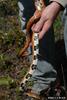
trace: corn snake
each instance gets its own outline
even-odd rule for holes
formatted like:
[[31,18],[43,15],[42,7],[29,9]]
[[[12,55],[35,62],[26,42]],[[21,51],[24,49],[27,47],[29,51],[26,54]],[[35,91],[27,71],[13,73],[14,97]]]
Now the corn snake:
[[38,57],[39,51],[39,47],[38,49],[39,42],[38,33],[32,32],[31,28],[33,24],[34,24],[40,19],[41,15],[42,12],[45,7],[45,3],[44,0],[35,0],[35,6],[36,10],[34,14],[29,20],[27,24],[26,29],[27,36],[25,45],[21,50],[20,49],[19,56],[23,56],[25,52],[29,46],[30,43],[32,43],[32,62],[28,71],[24,77],[21,82],[21,89],[22,87],[25,91],[25,84],[28,82],[29,78],[33,77],[32,76],[32,74],[35,70],[37,66]]

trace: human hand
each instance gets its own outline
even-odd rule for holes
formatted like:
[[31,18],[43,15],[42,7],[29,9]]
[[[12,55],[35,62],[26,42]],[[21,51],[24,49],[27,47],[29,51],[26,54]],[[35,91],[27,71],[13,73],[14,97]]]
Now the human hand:
[[35,24],[32,26],[32,31],[37,32],[39,35],[39,39],[43,39],[42,38],[47,31],[49,30],[57,16],[61,8],[61,5],[56,2],[53,2],[45,8],[42,13],[41,16],[40,20]]

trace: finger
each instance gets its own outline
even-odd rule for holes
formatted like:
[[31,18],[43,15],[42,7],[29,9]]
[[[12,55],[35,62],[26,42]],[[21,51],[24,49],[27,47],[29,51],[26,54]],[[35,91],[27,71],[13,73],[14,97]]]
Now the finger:
[[53,23],[49,20],[47,20],[44,24],[42,29],[39,34],[39,39],[42,39],[44,35],[50,28],[52,24]]
[[41,18],[35,25],[33,28],[33,31],[38,33],[42,28],[44,23],[44,22]]

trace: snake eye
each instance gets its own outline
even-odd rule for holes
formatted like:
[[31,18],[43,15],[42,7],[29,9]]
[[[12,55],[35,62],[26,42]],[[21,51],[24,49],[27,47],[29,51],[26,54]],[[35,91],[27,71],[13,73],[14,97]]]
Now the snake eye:
[[42,1],[41,3],[40,1],[40,6],[43,7]]

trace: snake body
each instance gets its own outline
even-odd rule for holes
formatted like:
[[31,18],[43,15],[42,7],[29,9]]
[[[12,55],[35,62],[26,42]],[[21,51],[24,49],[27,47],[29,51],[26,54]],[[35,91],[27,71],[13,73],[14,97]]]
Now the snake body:
[[33,71],[34,72],[37,67],[37,63],[38,59],[39,47],[38,49],[39,42],[38,33],[35,33],[31,31],[31,29],[32,25],[38,21],[40,19],[41,15],[42,12],[45,7],[45,4],[43,0],[35,0],[35,6],[36,10],[34,14],[30,19],[27,24],[26,30],[27,32],[27,37],[26,42],[24,48],[22,48],[19,54],[19,56],[22,56],[26,50],[29,46],[30,42],[32,42],[32,64],[31,64],[29,69],[25,76],[24,77],[21,82],[21,88],[25,89],[24,88],[26,83],[28,82],[29,78],[33,77],[32,76]]

